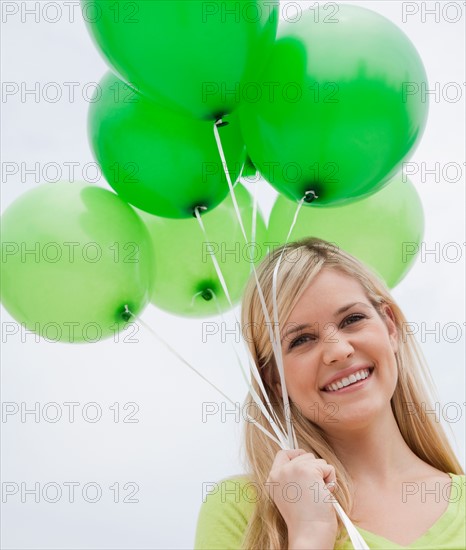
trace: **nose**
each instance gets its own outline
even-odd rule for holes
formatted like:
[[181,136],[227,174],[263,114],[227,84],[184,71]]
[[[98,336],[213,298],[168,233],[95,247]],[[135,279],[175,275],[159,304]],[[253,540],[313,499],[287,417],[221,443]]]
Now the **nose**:
[[343,362],[354,353],[354,348],[350,340],[339,332],[333,324],[325,335],[325,336],[322,342],[323,350],[323,355],[322,359],[325,364],[330,364],[334,362]]

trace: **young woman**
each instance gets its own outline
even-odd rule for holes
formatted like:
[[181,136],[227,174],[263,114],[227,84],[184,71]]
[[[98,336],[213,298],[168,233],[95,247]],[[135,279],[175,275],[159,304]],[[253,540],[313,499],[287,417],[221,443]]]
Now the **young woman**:
[[[407,321],[383,282],[358,260],[326,241],[310,238],[276,250],[267,257],[258,268],[258,276],[268,310],[272,316],[273,271],[281,256],[276,285],[278,314],[285,381],[290,407],[286,414],[291,418],[299,448],[285,451],[251,422],[245,423],[245,446],[249,471],[247,475],[223,480],[201,506],[195,542],[195,549],[349,549],[353,547],[332,503],[332,498],[339,502],[370,548],[466,549],[466,497],[465,476],[440,423],[428,412],[434,409],[431,394],[434,390],[414,336],[406,329]],[[255,280],[253,276],[243,297],[242,322],[248,344],[278,418],[286,426],[280,378]],[[249,393],[244,406],[255,411],[254,418],[270,431],[270,426]],[[261,395],[255,379],[252,387]]]

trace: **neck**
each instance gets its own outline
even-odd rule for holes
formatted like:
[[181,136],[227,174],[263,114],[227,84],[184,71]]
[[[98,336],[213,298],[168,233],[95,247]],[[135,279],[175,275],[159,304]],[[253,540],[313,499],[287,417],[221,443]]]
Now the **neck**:
[[426,465],[409,447],[403,438],[400,432],[390,407],[383,415],[355,428],[336,431],[327,434],[327,439],[335,451],[336,455],[345,466],[351,478],[356,485],[392,486],[394,481],[408,474],[414,473],[421,465],[425,467]]

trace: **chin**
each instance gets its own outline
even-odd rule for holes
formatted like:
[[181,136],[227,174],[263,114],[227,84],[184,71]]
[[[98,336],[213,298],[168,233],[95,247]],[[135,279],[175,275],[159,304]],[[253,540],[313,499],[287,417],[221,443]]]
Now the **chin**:
[[327,421],[322,424],[322,429],[331,432],[344,430],[345,432],[362,429],[366,428],[372,424],[376,418],[381,416],[387,408],[391,411],[390,402],[377,403],[371,402],[373,403],[361,404],[355,404],[355,406],[347,405],[344,411],[338,411],[333,417],[334,422]]

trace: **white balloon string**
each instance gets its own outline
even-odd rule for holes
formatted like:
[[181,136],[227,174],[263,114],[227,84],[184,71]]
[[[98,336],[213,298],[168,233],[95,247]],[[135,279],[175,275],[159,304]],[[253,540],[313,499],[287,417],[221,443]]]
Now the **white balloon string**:
[[[140,324],[147,330],[161,343],[185,365],[189,368],[220,394],[232,404],[235,408],[240,409],[239,403],[235,402],[230,398],[220,389],[203,375],[194,367],[189,363],[173,348],[149,326],[142,319],[138,318],[126,307],[126,313],[128,313],[134,318],[135,322]],[[247,413],[246,418],[255,425],[268,436],[268,437],[281,446],[281,441],[270,433],[253,418]]]
[[[274,410],[270,403],[267,402],[267,393],[263,385],[261,377],[255,371],[258,369],[251,369],[252,372],[257,381],[258,378],[265,399],[265,403],[260,399],[247,377],[246,372],[240,357],[236,348],[231,341],[231,345],[235,356],[248,389],[254,401],[258,406],[263,414],[269,422],[277,437],[276,441],[280,440],[280,447],[284,442],[285,440],[283,427]],[[225,318],[215,294],[214,292],[213,294],[216,306],[223,323],[226,325]],[[235,321],[237,326],[241,326],[238,321],[235,314]],[[274,418],[273,419],[267,407],[268,404]],[[265,433],[270,433],[265,430],[261,430]],[[259,425],[255,420],[254,424]],[[255,366],[255,362],[251,363]]]
[[[211,256],[213,264],[225,295],[232,310],[234,309],[226,283],[220,267],[214,252],[212,252]],[[194,212],[199,223],[201,229],[207,242],[211,242],[208,235],[199,213],[198,208],[194,208]],[[246,345],[246,349],[251,368],[256,375],[256,380],[261,378],[257,371],[257,367],[251,356],[248,346]],[[264,395],[264,399],[266,403],[269,401],[267,393],[263,385],[261,385],[261,390]],[[235,314],[235,321],[240,325],[240,324]],[[276,416],[272,406],[271,410],[274,416]],[[241,368],[244,370],[242,363],[240,361]],[[261,404],[257,404],[262,407],[262,401]]]
[[232,404],[237,406],[237,403],[234,403],[224,392],[211,382],[194,367],[172,347],[148,325],[141,319],[137,317],[126,307],[126,312],[130,314],[134,318],[135,322],[140,324],[148,331],[161,343],[174,355],[183,363],[200,377]]
[[[211,256],[213,264],[221,285],[232,311],[234,307],[223,275],[221,269],[214,252],[212,251]],[[274,430],[280,440],[282,439],[283,435],[280,431],[275,422],[271,421],[270,413],[265,409],[262,401],[259,398],[256,402],[259,407],[269,421],[273,430]],[[194,209],[195,214],[205,238],[208,243],[211,242],[208,235],[197,208]],[[242,371],[243,372],[243,376],[251,392],[252,387],[247,379],[244,367],[235,349],[235,353]],[[268,397],[264,387],[263,389],[265,402],[267,403]],[[252,369],[257,369],[257,367],[253,361],[251,365]],[[235,315],[235,319],[238,326],[241,325]],[[256,391],[251,394],[257,396]],[[276,416],[272,406],[273,415]],[[257,372],[257,376],[260,377]],[[218,301],[216,303],[218,306]],[[215,293],[213,293],[214,297]]]
[[[221,270],[214,252],[210,254],[215,269],[221,285],[226,297],[229,304],[232,309],[233,306],[227,286]],[[197,219],[203,233],[208,243],[212,244],[208,236],[201,218],[198,207],[197,206],[194,210],[195,215]],[[213,247],[211,250],[213,251]]]
[[355,550],[370,550],[368,546],[359,532],[349,518],[340,505],[336,500],[332,503],[337,513],[345,527],[347,531],[353,546]]
[[[230,176],[223,149],[217,125],[223,121],[220,120],[215,123],[213,128],[218,150],[222,163],[224,169],[235,211],[244,239],[247,245],[249,243],[239,209]],[[278,358],[280,342],[276,342],[270,318],[261,286],[257,274],[255,267],[254,262],[251,262],[260,301],[269,334],[269,337],[275,357]],[[296,438],[292,436],[292,432],[289,429],[288,434],[290,445],[291,447],[296,439]],[[284,414],[286,417],[287,413],[285,408]],[[290,426],[290,422],[288,417],[288,426]]]
[[[277,343],[278,341],[276,358],[277,368],[279,373],[282,391],[283,403],[285,411],[290,408],[288,394],[285,379],[280,330],[278,316],[277,293],[277,286],[278,270],[291,234],[297,220],[297,218],[305,197],[303,197],[299,202],[291,225],[288,232],[287,237],[278,260],[275,266],[273,274],[272,287],[273,312],[275,335]],[[292,447],[296,444],[296,437],[291,424],[290,415],[286,414],[288,436]]]
[[[253,186],[253,206],[252,221],[251,242],[254,243],[256,239],[256,234],[257,212],[258,201],[257,194],[257,184],[256,182]],[[254,265],[254,261],[250,260],[252,265]]]

